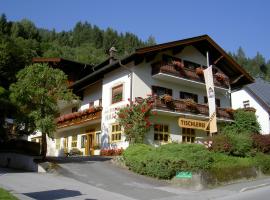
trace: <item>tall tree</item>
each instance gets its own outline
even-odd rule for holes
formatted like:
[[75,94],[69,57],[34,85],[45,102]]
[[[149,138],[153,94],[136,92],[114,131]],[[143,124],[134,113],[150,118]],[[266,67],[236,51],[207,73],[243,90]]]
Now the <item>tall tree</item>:
[[29,118],[33,120],[34,128],[42,133],[42,146],[41,153],[45,159],[47,150],[47,137],[53,137],[53,134],[56,128],[55,118],[59,112],[57,103],[60,101],[70,101],[78,99],[67,86],[67,76],[61,70],[52,68],[47,65],[43,64],[35,64],[27,67],[18,72],[17,77],[18,81],[10,86],[10,97],[13,103],[17,105],[22,113],[23,113]]

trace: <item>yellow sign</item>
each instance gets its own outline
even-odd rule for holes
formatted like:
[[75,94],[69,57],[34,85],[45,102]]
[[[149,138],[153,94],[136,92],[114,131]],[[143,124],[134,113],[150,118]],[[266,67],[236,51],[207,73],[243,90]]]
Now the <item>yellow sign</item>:
[[180,127],[185,128],[199,129],[203,130],[207,130],[208,124],[209,122],[208,121],[204,121],[191,119],[183,118],[179,118],[178,123]]

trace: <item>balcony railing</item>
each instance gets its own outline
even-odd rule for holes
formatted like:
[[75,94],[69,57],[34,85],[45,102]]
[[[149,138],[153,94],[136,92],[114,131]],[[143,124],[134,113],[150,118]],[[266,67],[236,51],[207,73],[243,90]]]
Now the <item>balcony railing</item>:
[[57,128],[62,128],[70,126],[82,124],[93,120],[100,119],[101,119],[102,107],[90,107],[89,109],[82,111],[71,113],[64,115],[63,115],[56,119],[57,123]]
[[[203,74],[200,74],[196,73],[196,70],[183,67],[184,68],[180,69],[175,66],[171,63],[163,62],[157,62],[152,65],[152,75],[157,75],[155,74],[162,73],[172,75],[177,77],[186,79],[203,83],[205,83]],[[214,84],[216,87],[220,87],[228,89],[229,87],[229,78],[223,74],[219,73],[213,75],[214,79]]]
[[[195,105],[191,106],[188,105],[185,100],[180,100],[182,99],[176,100],[172,100],[172,102],[166,103],[162,100],[158,98],[154,100],[154,109],[162,110],[166,111],[170,111],[178,113],[188,113],[198,115],[202,115],[206,117],[210,116],[209,115],[209,110],[208,105],[204,104],[198,104],[196,103]],[[232,109],[224,108],[218,108],[216,109],[217,117],[220,118],[229,120],[233,120],[233,117],[231,113],[229,111]]]

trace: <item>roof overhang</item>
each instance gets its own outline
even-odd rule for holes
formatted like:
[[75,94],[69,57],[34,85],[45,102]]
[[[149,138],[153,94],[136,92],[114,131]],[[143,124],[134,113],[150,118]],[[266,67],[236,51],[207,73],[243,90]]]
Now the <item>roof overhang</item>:
[[227,75],[228,75],[231,81],[231,88],[233,89],[240,88],[247,84],[254,82],[254,79],[247,72],[244,68],[243,68],[230,56],[215,42],[207,35],[203,35],[201,36],[170,42],[152,46],[137,49],[134,53],[124,58],[119,60],[115,60],[111,64],[109,58],[102,63],[94,67],[93,66],[94,71],[85,77],[79,80],[72,85],[75,91],[98,80],[99,79],[103,78],[104,74],[108,73],[116,68],[120,67],[119,61],[123,64],[126,64],[134,60],[135,65],[140,63],[145,59],[147,63],[152,60],[158,53],[163,52],[167,50],[171,50],[175,54],[182,51],[185,47],[191,45],[195,47],[202,55],[206,55],[206,51],[210,54],[209,58],[210,64],[215,64]]

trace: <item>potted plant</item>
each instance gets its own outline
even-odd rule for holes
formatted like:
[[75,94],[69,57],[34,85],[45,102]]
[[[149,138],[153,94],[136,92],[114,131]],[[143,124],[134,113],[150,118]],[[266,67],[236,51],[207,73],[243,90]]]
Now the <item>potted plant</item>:
[[199,76],[203,76],[204,72],[203,74],[203,67],[197,67],[195,70],[196,74]]
[[172,62],[173,66],[177,69],[175,70],[182,70],[184,67],[184,63],[180,61],[177,61],[173,60]]
[[226,108],[225,110],[228,114],[233,115],[234,111],[234,109],[230,108]]
[[214,74],[216,75],[216,79],[220,82],[222,82],[226,79],[225,78],[224,74],[217,72],[219,73]]
[[167,94],[165,94],[161,96],[161,100],[163,100],[165,104],[170,103],[173,101],[172,96]]
[[96,145],[95,144],[94,149],[93,155],[100,155],[100,150],[101,152],[100,145]]
[[184,102],[187,108],[191,110],[197,110],[197,104],[193,99],[189,98],[185,99],[184,98]]

